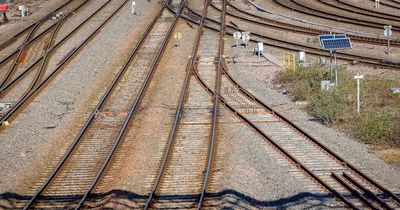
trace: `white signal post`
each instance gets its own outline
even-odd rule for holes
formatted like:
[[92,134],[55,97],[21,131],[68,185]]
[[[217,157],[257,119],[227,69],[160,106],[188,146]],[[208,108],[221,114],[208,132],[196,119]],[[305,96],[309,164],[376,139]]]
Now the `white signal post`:
[[235,32],[234,32],[233,36],[235,40],[236,46],[238,49],[238,40],[241,39],[242,35],[241,32],[237,31]]
[[135,7],[136,5],[135,1],[132,1],[132,2],[131,6],[132,4],[131,8],[132,7],[131,11],[131,15],[136,15]]
[[180,32],[176,32],[174,35],[174,39],[175,39],[177,44],[176,45],[177,47],[180,46],[180,41],[182,38],[182,33]]
[[357,73],[354,77],[355,80],[356,78],[357,82],[357,113],[360,113],[360,79],[363,79],[363,75],[360,75],[357,71]]
[[249,37],[250,32],[242,32],[242,39],[245,44],[246,50],[248,46],[248,42],[250,41],[250,35]]
[[379,8],[380,4],[380,0],[375,0],[375,7],[378,8]]
[[387,39],[387,52],[385,53],[389,54],[390,52],[390,38],[392,34],[392,29],[391,31],[392,26],[390,25],[386,26],[384,26],[384,35]]
[[27,7],[25,6],[27,5],[21,5],[17,8],[21,11],[21,17],[29,16],[28,15],[28,11],[29,11]]
[[260,59],[261,53],[263,50],[263,44],[264,43],[260,42],[258,44],[258,56]]

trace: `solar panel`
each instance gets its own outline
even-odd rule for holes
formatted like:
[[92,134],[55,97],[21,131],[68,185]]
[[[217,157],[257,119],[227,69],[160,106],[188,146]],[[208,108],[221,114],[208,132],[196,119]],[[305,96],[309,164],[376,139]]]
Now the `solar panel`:
[[323,39],[322,41],[322,45],[324,49],[329,50],[341,49],[352,48],[351,42],[349,38],[335,38],[331,39]]
[[320,45],[323,46],[322,41],[322,40],[326,39],[341,38],[346,38],[346,35],[344,34],[329,34],[327,35],[319,35],[318,38],[319,36]]

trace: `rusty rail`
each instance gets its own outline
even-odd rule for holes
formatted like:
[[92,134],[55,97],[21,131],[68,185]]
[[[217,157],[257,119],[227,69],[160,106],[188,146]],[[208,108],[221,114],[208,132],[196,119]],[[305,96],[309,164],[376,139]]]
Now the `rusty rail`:
[[[68,160],[93,121],[98,112],[108,99],[111,93],[114,89],[122,76],[127,69],[148,36],[149,33],[154,27],[157,20],[161,15],[165,7],[163,7],[159,13],[147,28],[127,59],[107,89],[99,102],[82,128],[66,153],[46,181],[37,192],[30,200],[24,209],[30,208],[42,194],[46,189],[47,187],[57,175]],[[80,209],[100,179],[107,168],[118,146],[128,127],[130,122],[138,108],[145,91],[151,80],[153,74],[164,51],[168,41],[170,38],[177,19],[175,17],[175,21],[169,30],[167,35],[162,44],[162,46],[158,52],[155,59],[152,64],[150,72],[148,73],[137,97],[131,108],[125,121],[106,159],[103,163],[92,183],[89,187],[86,192],[81,198],[75,209]],[[102,28],[103,25],[109,21],[112,17],[116,15],[129,0],[126,0],[98,29],[95,33]]]

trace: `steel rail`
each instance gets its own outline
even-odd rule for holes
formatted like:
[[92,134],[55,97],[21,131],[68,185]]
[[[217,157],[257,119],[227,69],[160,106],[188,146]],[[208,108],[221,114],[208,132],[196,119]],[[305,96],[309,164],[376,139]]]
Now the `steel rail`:
[[[43,80],[27,94],[20,98],[16,104],[4,115],[0,119],[0,126],[10,119],[29,98],[33,95],[48,81],[52,78],[55,73],[59,71],[69,59],[73,57],[74,54],[78,52],[80,48],[81,48],[89,42],[94,35],[96,35],[99,30],[108,22],[108,20],[102,24],[100,28],[91,34],[79,47],[74,49],[55,69]],[[100,8],[77,27],[61,40],[53,47],[49,50],[52,51],[62,44],[65,41],[78,30],[93,17],[106,7],[112,0],[108,0],[105,4],[103,4]],[[0,89],[0,94],[1,94],[30,71],[45,57],[43,56],[40,58],[26,70],[11,82],[7,84],[4,88]]]
[[396,4],[399,4],[400,6],[400,1],[394,0],[388,0]]
[[356,197],[361,201],[368,207],[373,210],[379,210],[379,208],[375,207],[367,198],[362,195],[355,189],[348,184],[340,177],[336,174],[332,172],[331,175],[331,177],[335,180],[342,186],[348,190],[352,195]]
[[[273,38],[260,34],[252,32],[255,37],[260,37],[261,40],[257,41],[265,41],[264,39],[273,41],[278,42],[289,45],[296,46],[296,47],[283,46],[269,42],[267,44],[270,46],[288,50],[298,51],[300,49],[305,51],[310,54],[322,56],[329,56],[329,52],[325,51],[321,49],[294,43]],[[373,58],[345,53],[338,53],[337,58],[350,61],[357,61],[365,64],[377,66],[382,66],[396,69],[400,68],[400,64],[394,64],[389,61],[384,61],[380,59]],[[181,16],[186,20],[196,24],[198,23],[191,17]],[[221,24],[219,22],[212,19],[207,18],[207,23]],[[219,32],[219,29],[211,26],[205,25],[205,27]],[[186,7],[193,15],[200,16],[187,6]],[[240,30],[233,26],[227,25],[227,28],[234,30]],[[225,32],[228,34],[233,35],[233,32]],[[250,41],[256,42],[256,39]]]
[[[112,149],[108,156],[106,161],[103,164],[94,181],[81,200],[76,209],[78,209],[82,206],[86,199],[91,193],[94,188],[98,182],[108,166],[114,154],[127,129],[139,106],[144,95],[144,93],[151,81],[154,73],[157,68],[158,64],[161,59],[162,54],[163,54],[175,28],[180,15],[178,13],[175,17],[171,27],[170,28],[165,39],[164,39],[160,49],[157,53],[156,57],[151,66],[150,71],[141,87],[139,94],[131,108],[129,112],[126,120],[123,125],[123,127],[118,135],[117,139],[113,145]],[[162,7],[165,8],[165,6]]]
[[[381,5],[385,5],[385,6],[394,8],[399,9],[400,9],[400,6],[395,6],[397,5],[390,4],[386,2],[380,2]],[[373,2],[375,2],[375,0],[370,0]]]
[[[95,178],[79,202],[75,209],[78,209],[82,207],[87,198],[91,193],[102,176],[109,164],[116,150],[128,127],[130,122],[134,115],[140,103],[146,89],[149,84],[157,66],[162,54],[165,50],[167,44],[176,25],[177,19],[178,21],[178,16],[176,16],[174,21],[168,32],[166,37],[163,42],[161,47],[156,56],[150,68],[150,71],[147,75],[145,80],[140,89],[139,94],[136,99],[130,110],[126,119],[119,133],[117,138],[114,143],[109,154],[99,170]],[[161,15],[165,7],[165,5],[156,17],[148,27],[145,32],[140,39],[134,50],[131,53],[129,57],[121,68],[119,72],[110,85],[82,129],[81,129],[79,133],[63,158],[59,163],[56,168],[45,183],[40,190],[40,195],[45,189],[45,188],[57,174],[70,156],[95,117],[98,112],[104,104],[107,99],[112,91],[116,86],[121,77],[128,67],[130,63],[137,54],[138,51],[148,36],[149,32],[153,29],[155,25],[157,20]]]
[[190,82],[190,80],[197,55],[198,47],[199,49],[200,38],[202,34],[204,20],[206,16],[207,12],[208,4],[208,0],[204,0],[204,6],[202,14],[202,18],[199,23],[199,27],[198,27],[196,36],[191,55],[186,68],[186,72],[185,77],[180,95],[177,106],[173,125],[169,134],[168,140],[168,144],[164,155],[162,163],[155,182],[148,198],[146,204],[144,208],[146,210],[150,208],[154,197],[166,167],[172,148],[176,134],[177,129],[180,121],[184,105],[183,104],[185,100],[187,94],[187,90]]
[[[29,201],[24,208],[24,210],[26,210],[30,208],[38,198],[39,198],[51,181],[56,175],[72,152],[79,142],[79,139],[83,136],[84,132],[84,130],[82,129],[61,160],[45,182]],[[103,28],[105,24],[115,16],[123,7],[129,0],[125,0],[123,4],[122,4],[107,18],[104,23],[100,25],[96,31],[92,33],[92,35],[87,38],[79,47],[74,50],[74,52],[76,52],[84,45],[99,31]],[[85,122],[84,128],[87,129],[90,123],[91,123],[95,116],[97,112],[95,110],[90,116],[86,123]],[[105,100],[105,94],[98,105],[97,104],[96,110],[103,105],[103,104]],[[118,72],[118,77],[121,77],[120,76],[123,72],[120,70],[119,74]],[[116,83],[117,77],[113,80],[113,84]],[[110,87],[107,91],[107,92],[111,92]],[[136,52],[138,48],[138,45],[135,49]],[[127,62],[123,66],[128,65]],[[64,63],[68,60],[66,60],[62,63]]]
[[226,69],[228,68],[224,65],[224,74],[239,90],[242,93],[247,97],[252,99],[267,110],[272,114],[276,116],[282,120],[291,127],[300,133],[324,151],[334,158],[344,166],[348,168],[354,172],[362,178],[373,185],[373,186],[377,188],[388,195],[400,204],[400,198],[392,192],[376,182],[358,169],[336,153],[329,149],[310,134],[292,122],[286,117],[281,114],[275,110],[270,106],[266,104],[259,99],[248,91],[243,88],[229,73]]
[[[355,206],[346,198],[328,184],[321,179],[309,169],[305,166],[299,161],[280,146],[271,138],[263,131],[252,122],[245,117],[228,103],[221,97],[219,99],[224,106],[225,106],[232,112],[252,128],[265,139],[278,151],[284,155],[295,166],[303,171],[313,179],[325,189],[331,193],[344,203],[348,207],[352,209],[359,209]],[[214,91],[211,90],[201,78],[195,66],[195,73],[196,77],[202,85],[211,95],[215,95]]]
[[[47,45],[46,51],[40,67],[36,72],[32,81],[29,86],[20,98],[21,99],[25,98],[29,93],[29,92],[33,90],[33,89],[36,85],[41,77],[44,71],[47,61],[48,56],[51,51],[52,47],[52,42],[53,42],[58,31],[60,27],[64,22],[66,19],[66,17],[63,17],[60,21],[59,20],[55,29],[54,29],[52,33],[49,41]],[[2,92],[0,88],[0,90],[0,95]]]
[[349,176],[348,174],[344,173],[342,174],[345,179],[349,181],[358,188],[362,191],[367,195],[372,198],[383,207],[386,209],[393,209],[386,203],[381,199],[377,197],[374,193],[364,187],[357,181]]
[[[385,24],[375,22],[356,19],[343,16],[339,15],[331,14],[318,9],[308,7],[298,3],[296,0],[289,0],[298,7],[306,8],[307,9],[313,11],[313,12],[308,11],[289,6],[283,3],[278,0],[272,0],[276,3],[285,8],[293,10],[297,12],[304,13],[313,16],[322,18],[336,21],[341,22],[368,27],[382,29]],[[400,26],[395,25],[392,29],[394,31],[400,31]],[[318,14],[316,13],[314,12],[318,12]]]
[[[261,16],[242,10],[228,2],[227,1],[227,5],[238,12],[261,20],[265,22],[261,22],[246,18],[245,20],[266,26],[276,28],[280,30],[285,30],[292,31],[309,35],[315,35],[328,34],[332,32],[332,31],[317,29],[292,24],[279,21],[280,20],[273,20],[266,17]],[[381,45],[386,46],[387,44],[387,39],[378,38],[370,36],[362,36],[350,34],[345,35],[353,40],[352,41],[377,45]],[[392,40],[391,43],[392,46],[400,46],[400,41]],[[245,18],[234,14],[230,12],[228,12],[229,15],[238,18]],[[213,4],[211,4],[216,10],[221,10]],[[342,33],[341,31],[336,33]],[[235,27],[239,28],[238,26]]]
[[318,0],[322,3],[326,5],[330,5],[330,6],[335,8],[339,8],[346,11],[353,13],[360,14],[367,16],[369,16],[384,19],[391,21],[400,21],[400,16],[387,13],[380,12],[375,10],[375,11],[364,8],[361,7],[356,5],[350,4],[341,0],[337,0],[337,2],[343,5],[347,5],[346,6],[358,9],[360,11],[357,11],[342,7],[341,5],[340,7],[337,5],[333,5],[327,2],[328,1]]
[[[49,27],[39,34],[30,40],[27,44],[28,45],[29,45],[35,41],[49,32],[57,23],[55,23]],[[6,57],[0,61],[0,66],[1,66],[7,61],[17,54],[19,52],[19,48],[18,48]],[[71,12],[73,12],[77,11],[79,9],[83,6],[88,2],[92,0],[87,0],[81,4],[76,8]]]
[[222,64],[224,61],[224,44],[225,28],[226,6],[226,0],[222,0],[222,6],[221,21],[219,42],[218,65],[216,75],[215,87],[214,96],[214,104],[212,118],[212,129],[210,143],[210,147],[206,172],[199,202],[197,209],[200,210],[202,202],[204,199],[206,191],[208,181],[211,171],[212,164],[214,152],[214,146],[216,139],[217,128],[219,109],[218,99],[220,95],[220,90],[222,74],[222,70],[223,66]]
[[[257,37],[273,40],[271,41],[274,41],[279,42],[291,45],[297,46],[301,49],[304,50],[306,49],[311,50],[315,50],[319,52],[324,52],[322,53],[309,52],[310,53],[320,55],[324,55],[325,57],[325,51],[328,55],[328,52],[323,50],[319,48],[314,47],[305,45],[282,40],[264,35],[263,35],[259,33],[253,32],[251,33]],[[362,59],[365,61],[358,60],[361,62],[367,63],[369,64],[380,65],[400,67],[400,63],[397,65],[388,65],[380,63],[378,62],[383,60],[364,56],[360,56],[347,53],[343,53],[341,52],[337,54],[343,59],[348,60],[353,60]],[[240,19],[240,20],[256,24],[260,24],[258,23],[260,22],[251,20],[238,16],[236,18]],[[233,26],[227,26],[231,29],[236,30],[240,30],[239,27]],[[282,48],[281,46],[271,43],[266,43],[269,45],[276,46],[274,47]],[[191,9],[187,6],[190,11],[196,15],[198,15],[195,11]],[[220,23],[212,19],[208,19],[212,22],[216,24]],[[353,59],[340,56],[341,55],[346,56],[353,57]],[[365,60],[367,59],[373,61],[371,62],[366,62]],[[300,50],[298,49],[289,49],[292,50]],[[218,8],[214,8],[217,9],[218,11]]]
[[345,5],[348,7],[350,7],[358,10],[358,11],[348,8],[341,6],[339,6],[323,0],[320,0],[318,1],[324,5],[328,5],[326,6],[339,10],[341,10],[355,14],[377,18],[379,18],[385,20],[392,21],[396,22],[400,20],[400,16],[395,15],[388,13],[381,13],[383,12],[369,10],[358,6],[347,3],[340,0],[337,0],[337,3],[340,3],[341,5]]
[[[67,40],[94,16],[103,9],[104,9],[106,5],[110,3],[113,0],[109,0],[104,4],[91,15],[87,18],[73,30],[56,44],[52,47],[47,50],[48,53],[52,52],[52,51],[60,46]],[[33,69],[40,62],[41,62],[44,57],[44,55],[40,57],[20,74],[11,81],[4,86],[5,87],[0,88],[0,95],[2,94],[9,88],[17,82]],[[75,12],[78,8],[65,16],[64,15],[64,21],[69,18],[69,16],[75,13]]]
[[37,24],[44,19],[46,19],[50,17],[51,15],[59,10],[72,2],[73,2],[73,0],[69,0],[51,12],[46,15],[45,17],[40,19],[33,23],[32,24],[21,31],[14,35],[12,37],[5,41],[1,43],[0,44],[0,52],[10,45],[12,42],[24,33],[26,32]]
[[399,203],[399,198],[393,193],[381,185],[377,183],[357,169],[354,166],[347,162],[337,154],[330,150],[319,142],[309,134],[300,128],[283,116],[261,101],[244,89],[236,82],[233,79],[226,70],[226,68],[225,64],[223,64],[224,66],[223,70],[225,75],[239,87],[242,92],[250,98],[254,99],[258,103],[268,109],[273,114],[284,120],[289,125],[297,130],[313,142],[318,146],[328,153],[340,162],[342,163],[342,165],[346,166],[357,174],[365,180],[388,195],[392,198]]
[[14,60],[12,64],[8,69],[4,77],[1,79],[0,84],[0,88],[2,88],[7,81],[8,81],[10,77],[14,72],[15,68],[17,67],[18,63],[21,58],[21,56],[26,49],[27,47],[27,45],[32,36],[38,27],[42,22],[45,19],[41,19],[40,21],[36,23],[29,33],[25,38],[22,45],[19,49],[18,54]]

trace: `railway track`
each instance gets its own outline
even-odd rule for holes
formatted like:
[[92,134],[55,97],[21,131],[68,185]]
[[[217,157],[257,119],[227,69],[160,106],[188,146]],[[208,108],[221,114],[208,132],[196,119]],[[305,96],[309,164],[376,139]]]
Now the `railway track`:
[[[394,209],[400,207],[400,200],[397,196],[375,181],[323,145],[310,135],[240,86],[230,75],[224,63],[223,68],[222,88],[230,90],[231,94],[224,94],[219,97],[220,102],[224,105],[236,116],[242,120],[260,135],[275,149],[281,154],[278,162],[290,162],[298,173],[296,177],[300,180],[305,175],[313,181],[305,183],[320,187],[329,192],[344,203],[346,207],[354,209]],[[197,71],[195,72],[202,85],[212,96],[217,95]],[[256,110],[250,113],[248,109]]]
[[[71,0],[66,2],[48,14],[20,32],[14,35],[14,36],[0,44],[0,67],[8,60],[15,58],[18,54],[19,51],[23,50],[23,48],[27,47],[31,44],[39,40],[43,40],[42,37],[47,35],[57,26],[57,21],[53,20],[52,17],[56,13],[61,12],[65,15],[75,12],[79,8],[85,6],[90,0],[83,0],[73,1]],[[25,44],[24,40],[27,40],[28,36],[30,38],[26,44]],[[36,33],[31,34],[33,30]]]
[[[195,65],[195,74],[203,86],[213,97],[218,96],[219,100],[232,112],[266,139],[270,144],[273,147],[281,153],[282,157],[281,161],[288,161],[295,165],[301,174],[298,176],[304,176],[304,173],[321,187],[335,196],[340,200],[348,207],[354,209],[368,208],[373,209],[392,209],[400,207],[400,199],[396,195],[377,183],[352,165],[320,143],[314,138],[283,116],[277,112],[240,86],[229,74],[226,64],[222,63],[224,72],[222,80],[223,87],[237,94],[225,96],[215,92],[210,86],[210,82],[203,78]],[[258,112],[246,112],[250,108]]]
[[[274,2],[283,7],[287,9],[291,10],[310,15],[316,17],[327,19],[350,24],[357,25],[365,27],[382,29],[384,25],[386,25],[387,24],[371,21],[369,21],[363,20],[359,18],[358,19],[344,16],[345,15],[333,14],[324,11],[320,9],[310,7],[297,2],[297,0],[273,0]],[[398,25],[394,24],[393,25],[393,31],[400,31],[400,29]]]
[[[170,38],[178,19],[179,15],[172,16],[164,11],[164,6],[157,16],[148,27],[122,67],[108,88],[66,153],[57,165],[49,177],[44,181],[25,207],[25,209],[32,208],[73,208],[78,209],[82,207],[87,199],[96,188],[96,185],[102,177],[108,166],[112,161],[113,156],[122,140],[131,120],[134,116],[161,57]],[[127,3],[129,1],[125,1],[121,7]]]
[[[332,31],[316,29],[292,24],[279,21],[280,20],[274,20],[251,13],[238,8],[231,3],[227,2],[229,10],[227,14],[230,16],[237,18],[246,19],[247,22],[252,22],[263,26],[280,30],[289,31],[315,36],[323,34],[330,34]],[[382,38],[378,38],[370,36],[362,36],[350,34],[346,34],[352,41],[377,45],[381,45],[386,46],[387,44],[387,40]],[[400,46],[400,42],[392,39],[391,46]],[[221,9],[212,4],[215,9],[219,10]],[[336,31],[338,34],[343,32]]]
[[[367,207],[374,209],[379,208],[384,208],[388,209],[400,207],[398,197],[382,186],[378,184],[352,165],[320,143],[309,134],[304,131],[282,115],[277,112],[240,86],[228,72],[225,65],[224,72],[224,89],[230,90],[230,94],[223,95],[225,103],[229,104],[240,114],[268,136],[270,142],[277,145],[284,154],[279,161],[284,162],[288,160],[296,161],[296,164],[302,164],[306,169],[301,173],[295,174],[300,181],[304,172],[311,171],[315,175],[309,174],[311,177],[315,176],[328,186],[334,189],[333,194],[340,193],[345,199],[338,197],[350,207],[362,208]],[[359,187],[354,183],[359,183]],[[355,196],[353,198],[347,195]],[[248,111],[249,109],[254,111]]]
[[45,19],[47,19],[57,12],[64,9],[72,2],[74,1],[70,0],[61,5],[54,10],[47,14],[45,17],[38,20],[33,23],[32,24],[21,31],[17,33],[10,38],[0,43],[0,52],[6,49],[9,45],[14,44],[16,43],[14,42],[18,42],[18,39],[25,39],[27,38],[23,36],[30,36],[28,35],[33,28],[40,23]]
[[56,64],[50,65],[50,59],[71,37],[77,33],[95,17],[104,12],[110,5],[111,0],[108,0],[98,8],[89,16],[71,31],[62,38],[56,43],[54,43],[56,35],[66,20],[72,13],[69,14],[59,21],[56,27],[52,32],[45,45],[46,48],[39,48],[43,51],[38,52],[33,61],[24,65],[17,69],[16,76],[10,79],[10,81],[0,88],[0,97],[2,101],[9,102],[13,102],[9,109],[3,110],[3,114],[0,118],[0,124],[7,124],[19,113],[20,109],[30,101],[31,97],[40,91],[42,86],[45,86],[48,81],[58,72],[62,69],[64,64],[68,62],[75,54],[79,53],[79,49],[83,48],[110,19],[107,19],[104,23],[99,25],[100,27],[87,37],[88,38],[82,37],[82,41],[80,45],[68,50],[70,52],[65,57]]
[[[396,5],[396,3],[392,1],[392,3],[388,3],[391,1],[386,1],[388,2],[380,2],[380,4],[388,7],[396,9],[400,9],[400,5]],[[376,1],[372,0],[370,1],[373,3]]]
[[[283,40],[271,37],[252,31],[251,32],[255,38],[251,41],[256,42],[262,42],[270,46],[291,51],[304,51],[310,54],[320,56],[329,57],[329,52],[323,51],[322,49],[304,45]],[[375,58],[371,57],[361,56],[348,53],[342,53],[338,53],[337,58],[353,62],[390,68],[399,69],[400,65],[396,63]],[[193,11],[188,5],[184,8],[188,10],[183,17],[187,20],[191,22],[195,23],[200,15]],[[217,31],[219,30],[219,22],[210,18],[207,18],[207,23],[204,27]],[[226,33],[232,35],[234,31],[241,30],[234,26],[227,25],[227,29]]]
[[[202,70],[207,73],[207,81],[212,83],[215,82],[215,90],[219,93],[221,69],[220,60],[222,59],[223,47],[223,40],[224,32],[221,31],[218,43],[210,31],[203,31],[204,20],[206,16],[208,7],[208,0],[204,0],[203,10],[191,56],[187,65],[185,78],[176,111],[173,125],[170,132],[167,147],[158,172],[155,179],[151,192],[144,208],[146,209],[153,208],[163,209],[168,208],[195,208],[200,209],[203,205],[213,162],[215,140],[216,142],[218,110],[219,105],[215,99],[213,104],[209,97],[199,84],[192,80],[194,64],[200,65]],[[225,16],[221,15],[222,28],[224,26]],[[179,13],[181,12],[184,6],[183,1],[180,6]],[[169,8],[173,7],[169,4]]]
[[[399,198],[394,194],[382,186],[331,151],[287,119],[266,105],[235,82],[229,74],[224,70],[227,77],[222,80],[226,82],[223,87],[227,87],[232,93],[220,97],[221,102],[236,116],[237,116],[264,138],[271,146],[282,155],[277,160],[284,165],[288,162],[292,164],[290,171],[296,170],[296,178],[299,180],[304,180],[304,175],[313,180],[302,181],[311,188],[319,187],[331,193],[348,207],[354,209],[362,209],[366,208],[375,209],[394,209],[400,207]],[[212,94],[214,94],[211,89],[206,84],[206,82],[202,82],[203,86]],[[256,110],[254,113],[247,110]],[[227,84],[229,79],[232,84]],[[198,74],[199,79],[202,80],[200,75]]]
[[341,10],[349,12],[356,14],[359,14],[367,16],[385,20],[389,21],[393,21],[396,22],[400,20],[400,16],[381,12],[367,9],[347,2],[342,0],[337,0],[337,3],[333,3],[328,1],[321,0],[320,2],[325,5],[329,5],[331,7]]

